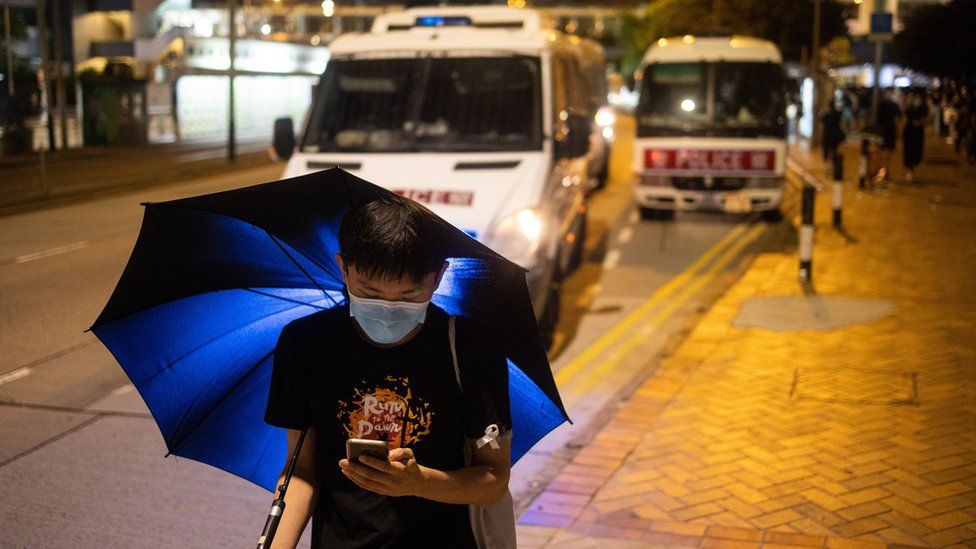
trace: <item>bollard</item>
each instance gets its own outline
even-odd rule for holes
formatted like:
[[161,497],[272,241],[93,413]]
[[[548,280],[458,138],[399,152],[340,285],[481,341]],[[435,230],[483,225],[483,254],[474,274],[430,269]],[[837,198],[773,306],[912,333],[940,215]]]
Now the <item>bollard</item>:
[[842,224],[843,188],[843,156],[840,154],[835,154],[833,160],[833,227],[840,228]]
[[861,143],[861,153],[859,161],[858,180],[858,185],[860,189],[864,189],[866,186],[866,182],[868,171],[868,165],[869,143],[868,139],[862,136]]
[[813,186],[805,184],[802,190],[802,199],[801,208],[802,212],[801,221],[801,225],[799,233],[799,255],[800,259],[799,268],[799,279],[801,283],[808,283],[812,281],[812,260],[814,233],[814,212],[815,190]]

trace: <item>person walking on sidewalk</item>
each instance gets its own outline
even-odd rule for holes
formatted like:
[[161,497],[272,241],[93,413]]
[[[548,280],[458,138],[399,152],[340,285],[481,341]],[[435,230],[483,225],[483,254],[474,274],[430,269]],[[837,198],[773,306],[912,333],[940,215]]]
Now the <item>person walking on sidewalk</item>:
[[[429,211],[400,197],[383,197],[354,209],[344,217],[338,231],[338,266],[348,297],[345,304],[298,319],[284,326],[275,351],[265,422],[287,429],[290,456],[303,429],[307,431],[273,547],[294,547],[312,516],[312,548],[443,547],[474,549],[482,544],[475,531],[468,504],[492,505],[509,493],[511,422],[506,358],[487,328],[464,316],[453,317],[430,301],[449,264],[432,246],[436,238]],[[357,462],[346,459],[346,439],[370,439],[388,442],[389,458],[361,457]],[[479,441],[467,466],[466,439]],[[454,355],[466,365],[455,370]]]
[[922,97],[916,92],[909,96],[908,105],[905,114],[905,122],[903,130],[903,164],[906,170],[905,179],[910,182],[914,180],[914,169],[922,161],[924,144],[924,136],[925,124],[928,114]]
[[966,154],[968,163],[972,166],[976,166],[976,111],[968,113],[968,123],[966,126],[964,139],[966,140]]
[[826,111],[821,115],[821,119],[823,126],[823,158],[825,162],[831,162],[837,152],[840,145],[845,140],[845,135],[841,126],[842,120],[842,112],[838,109],[835,101],[831,101]]
[[877,108],[877,122],[882,139],[882,169],[879,178],[887,181],[890,177],[890,162],[892,153],[895,149],[897,144],[897,128],[899,119],[901,116],[901,111],[898,105],[893,101],[891,88],[887,88]]

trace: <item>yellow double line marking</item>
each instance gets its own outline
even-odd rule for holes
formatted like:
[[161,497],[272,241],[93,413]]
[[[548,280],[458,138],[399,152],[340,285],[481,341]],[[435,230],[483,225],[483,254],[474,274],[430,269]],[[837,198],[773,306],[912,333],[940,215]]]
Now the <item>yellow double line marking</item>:
[[[649,335],[648,331],[661,325],[690,298],[698,292],[728,266],[742,250],[752,243],[767,228],[763,225],[750,225],[743,223],[734,228],[696,260],[685,270],[662,287],[658,291],[555,374],[555,381],[560,387],[575,382],[579,385],[574,391],[584,393],[599,384],[607,373],[613,370],[625,356]],[[618,342],[614,353],[581,379],[576,379],[589,364]],[[642,329],[623,339],[638,323],[642,323]],[[649,315],[663,304],[659,311],[648,319]]]

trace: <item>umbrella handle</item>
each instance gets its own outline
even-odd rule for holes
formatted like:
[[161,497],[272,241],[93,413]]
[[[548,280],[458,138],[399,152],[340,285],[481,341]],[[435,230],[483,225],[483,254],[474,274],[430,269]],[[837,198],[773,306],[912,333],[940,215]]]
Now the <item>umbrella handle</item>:
[[265,549],[271,546],[279,523],[285,508],[285,496],[290,480],[292,476],[308,430],[304,429],[301,433],[290,461],[283,481],[278,490],[278,497],[274,500],[263,530],[261,535],[258,540],[257,549]]
[[275,535],[281,517],[285,508],[285,503],[282,497],[274,500],[274,501],[262,532],[257,544],[257,549],[265,549],[270,547]]

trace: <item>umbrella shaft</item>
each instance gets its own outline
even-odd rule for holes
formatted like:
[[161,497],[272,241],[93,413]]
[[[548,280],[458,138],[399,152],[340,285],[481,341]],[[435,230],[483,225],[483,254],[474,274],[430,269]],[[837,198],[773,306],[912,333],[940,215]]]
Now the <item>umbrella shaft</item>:
[[257,545],[257,549],[265,549],[271,546],[276,531],[285,507],[285,503],[283,499],[276,499],[273,504],[265,525]]

